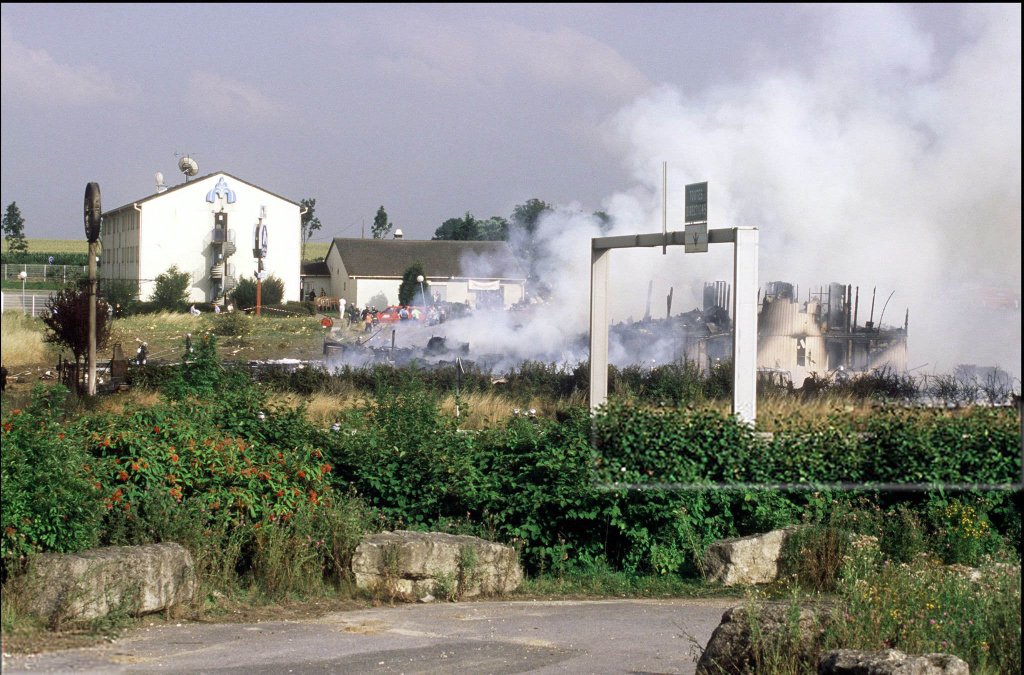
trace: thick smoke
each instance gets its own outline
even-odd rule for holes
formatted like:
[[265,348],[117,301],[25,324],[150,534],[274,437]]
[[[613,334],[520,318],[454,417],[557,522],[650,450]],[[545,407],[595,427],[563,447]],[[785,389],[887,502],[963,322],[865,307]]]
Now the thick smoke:
[[[935,46],[931,37],[913,24],[907,7],[873,6],[809,11],[809,19],[821,19],[815,60],[796,69],[754,73],[748,80],[692,94],[665,85],[621,111],[607,126],[609,144],[628,162],[638,186],[608,198],[602,207],[614,220],[614,230],[601,233],[597,222],[574,206],[560,207],[543,219],[535,236],[543,257],[539,268],[554,290],[545,308],[528,321],[514,314],[477,323],[460,336],[477,350],[503,353],[512,358],[586,356],[566,351],[588,327],[590,237],[661,231],[661,162],[669,164],[669,230],[682,229],[682,184],[709,180],[709,227],[756,226],[760,231],[760,280],[793,282],[804,300],[809,289],[835,282],[860,286],[860,324],[866,320],[872,289],[877,288],[875,323],[891,294],[882,322],[900,327],[909,309],[908,364],[919,372],[950,372],[957,363],[999,366],[1020,379],[1021,179],[1021,131],[1020,6],[1001,5],[971,8],[970,38],[960,44]],[[644,316],[649,283],[653,282],[651,316],[664,317],[666,292],[673,287],[673,314],[699,307],[701,282],[731,278],[731,246],[719,245],[706,254],[686,256],[677,248],[615,251],[611,266],[613,322]],[[1017,301],[1017,310],[984,305],[988,288],[1006,289]],[[651,355],[614,353],[613,361],[648,361]]]

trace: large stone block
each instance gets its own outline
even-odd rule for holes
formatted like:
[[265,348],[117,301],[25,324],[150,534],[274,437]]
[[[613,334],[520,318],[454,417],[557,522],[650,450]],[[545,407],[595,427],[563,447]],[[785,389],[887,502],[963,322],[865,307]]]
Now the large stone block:
[[351,562],[358,589],[386,590],[392,594],[421,598],[427,595],[438,595],[456,598],[510,593],[521,584],[523,576],[516,552],[512,547],[491,542],[472,536],[433,532],[395,531],[369,535],[358,546]]
[[781,552],[786,540],[797,528],[789,527],[767,533],[717,541],[708,548],[704,557],[707,580],[721,583],[726,586],[770,583],[778,577]]
[[862,651],[847,649],[828,651],[822,655],[818,664],[818,675],[969,675],[969,665],[955,655],[938,653],[921,655],[909,655],[894,649],[879,651]]
[[732,607],[724,613],[720,624],[713,633],[698,662],[696,669],[697,675],[739,675],[756,671],[766,656],[775,653],[785,653],[795,657],[799,654],[811,659],[817,656],[825,628],[834,615],[834,609],[831,605],[814,603],[796,605],[780,602],[772,602],[761,605]]
[[193,560],[188,550],[175,542],[139,546],[104,547],[75,554],[43,554],[35,559],[24,576],[16,582],[19,596],[24,599],[25,611],[54,624],[100,618],[115,610],[125,611],[135,615],[167,610],[188,604],[194,599],[196,588]]

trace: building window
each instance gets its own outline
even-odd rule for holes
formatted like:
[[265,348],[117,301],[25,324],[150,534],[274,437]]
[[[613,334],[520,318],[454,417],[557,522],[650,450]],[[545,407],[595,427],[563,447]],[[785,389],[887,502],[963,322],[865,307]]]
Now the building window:
[[797,367],[806,367],[806,347],[804,338],[799,338],[797,342]]

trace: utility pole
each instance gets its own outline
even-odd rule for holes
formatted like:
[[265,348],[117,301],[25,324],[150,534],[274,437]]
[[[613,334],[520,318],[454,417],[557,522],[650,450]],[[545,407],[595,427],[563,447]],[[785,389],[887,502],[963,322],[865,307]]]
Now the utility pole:
[[90,182],[86,188],[84,202],[84,223],[86,238],[88,242],[88,275],[89,289],[87,377],[87,394],[93,397],[96,393],[96,300],[97,284],[96,280],[97,266],[97,245],[100,237],[101,223],[101,195],[98,183]]

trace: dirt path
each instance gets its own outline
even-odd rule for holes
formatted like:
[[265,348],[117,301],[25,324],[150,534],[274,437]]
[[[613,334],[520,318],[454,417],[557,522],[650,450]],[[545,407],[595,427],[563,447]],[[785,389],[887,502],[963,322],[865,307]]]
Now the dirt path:
[[54,672],[123,673],[226,673],[251,674],[327,672],[366,673],[694,673],[696,648],[706,644],[725,609],[740,602],[735,599],[535,601],[445,603],[375,608],[332,613],[317,619],[233,624],[190,623],[137,628],[109,644],[37,655],[4,656],[3,673]]

